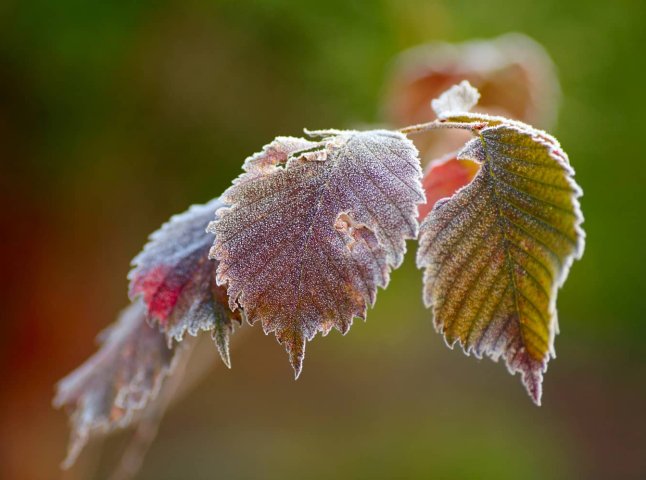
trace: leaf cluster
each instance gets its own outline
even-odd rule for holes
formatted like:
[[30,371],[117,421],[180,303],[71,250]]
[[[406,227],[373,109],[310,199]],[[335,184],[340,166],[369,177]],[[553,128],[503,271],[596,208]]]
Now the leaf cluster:
[[[113,328],[103,335],[103,345],[96,355],[59,384],[55,405],[70,407],[74,435],[66,465],[72,463],[90,434],[128,425],[153,401],[172,368],[186,337],[210,331],[224,364],[230,367],[229,337],[243,320],[259,325],[285,346],[297,378],[301,374],[307,341],[336,329],[345,335],[356,317],[365,319],[379,288],[387,288],[391,272],[403,263],[408,238],[418,240],[417,265],[423,272],[423,299],[448,346],[460,345],[466,354],[503,360],[511,374],[518,372],[532,400],[540,405],[542,380],[550,357],[554,357],[554,337],[557,332],[556,297],[572,263],[583,251],[582,217],[578,200],[581,193],[566,155],[555,138],[527,124],[501,117],[469,112],[479,100],[479,92],[466,81],[450,88],[432,102],[438,120],[395,130],[335,130],[307,131],[304,138],[278,137],[244,162],[243,172],[220,197],[175,216],[157,231],[134,261],[129,277],[131,305]],[[437,129],[464,130],[473,137],[457,152],[432,163],[423,173],[419,152],[409,136]]]

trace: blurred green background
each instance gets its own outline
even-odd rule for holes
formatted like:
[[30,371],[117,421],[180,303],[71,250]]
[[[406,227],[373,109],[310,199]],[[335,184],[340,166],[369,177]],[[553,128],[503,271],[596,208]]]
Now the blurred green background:
[[[592,1],[543,0],[435,1],[266,0],[260,1],[119,1],[105,2],[4,0],[0,5],[1,314],[0,363],[4,369],[0,400],[0,477],[8,479],[57,479],[67,437],[66,417],[49,406],[55,382],[95,351],[94,337],[127,302],[125,277],[130,261],[152,231],[172,214],[218,195],[238,173],[243,159],[279,134],[298,135],[303,128],[347,127],[379,121],[385,77],[397,52],[430,40],[460,41],[520,30],[544,45],[557,65],[564,95],[556,135],[568,153],[585,193],[582,202],[588,239],[584,259],[576,263],[558,301],[561,334],[556,338],[557,359],[549,363],[542,408],[534,407],[519,382],[499,365],[446,349],[421,301],[421,277],[410,254],[364,323],[358,320],[345,338],[336,332],[310,343],[303,376],[295,383],[284,350],[256,327],[233,341],[233,371],[217,367],[192,393],[169,412],[140,474],[141,479],[261,478],[626,479],[646,478],[645,232],[646,159],[644,153],[646,5],[642,0]],[[126,438],[118,436],[86,454],[85,465],[64,474],[66,478],[105,478]]]

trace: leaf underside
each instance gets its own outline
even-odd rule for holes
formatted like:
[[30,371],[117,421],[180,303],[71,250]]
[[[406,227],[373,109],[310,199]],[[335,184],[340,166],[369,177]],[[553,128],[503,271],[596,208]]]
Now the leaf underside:
[[378,130],[365,132],[347,131],[324,131],[311,133],[313,140],[281,136],[245,162],[245,171],[221,197],[230,207],[221,209],[208,230],[217,235],[210,255],[220,262],[217,271],[218,284],[227,284],[231,309],[242,306],[250,322],[260,321],[266,333],[272,332],[287,349],[296,377],[301,371],[305,345],[318,332],[326,334],[334,327],[343,333],[347,332],[354,316],[365,318],[367,306],[374,304],[377,287],[387,286],[391,269],[400,265],[406,248],[404,239],[417,237],[416,205],[425,201],[421,186],[421,171],[416,149],[406,137],[396,132]]
[[457,159],[457,151],[443,158],[432,161],[428,166],[425,171],[422,183],[426,198],[426,203],[419,206],[418,220],[423,220],[430,213],[436,202],[443,198],[451,197],[457,190],[470,183],[480,168],[478,164],[470,160],[461,159]]
[[553,342],[557,327],[555,306],[558,287],[563,283],[573,260],[582,254],[584,234],[580,227],[582,220],[578,199],[582,192],[573,179],[573,171],[566,156],[555,139],[524,124],[488,117],[467,114],[446,120],[487,123],[459,154],[458,159],[475,161],[481,164],[480,170],[471,183],[450,198],[439,201],[420,227],[420,245],[417,257],[418,266],[424,269],[424,301],[432,310],[435,324],[449,345],[460,344],[467,354],[472,353],[479,358],[485,354],[495,360],[503,356],[510,373],[520,372],[524,384],[535,403],[540,404],[542,378],[550,356],[554,356]]
[[214,238],[205,231],[216,210],[224,205],[217,197],[204,205],[194,205],[184,213],[174,216],[151,236],[143,251],[133,259],[133,268],[129,274],[130,284],[129,293],[131,300],[141,296],[147,308],[148,319],[164,331],[170,344],[174,340],[180,342],[185,333],[195,336],[202,331],[210,331],[223,361],[230,368],[229,335],[233,332],[234,322],[241,323],[240,311],[232,311],[229,307],[225,288],[217,285],[215,279],[216,262],[207,257]]
[[58,408],[65,406],[69,410],[72,432],[67,456],[62,465],[65,469],[72,465],[91,436],[126,427],[136,421],[137,416],[157,395],[166,377],[170,374],[181,349],[177,345],[169,347],[163,332],[149,326],[146,320],[146,309],[142,302],[137,302],[125,309],[115,324],[100,334],[101,348],[81,366],[58,383],[53,405]]

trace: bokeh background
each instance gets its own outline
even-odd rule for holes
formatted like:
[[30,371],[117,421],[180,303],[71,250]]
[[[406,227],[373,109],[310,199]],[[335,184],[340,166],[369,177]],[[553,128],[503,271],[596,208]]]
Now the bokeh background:
[[558,358],[550,363],[541,409],[531,404],[517,378],[509,376],[503,366],[446,349],[421,301],[421,277],[410,254],[364,323],[358,320],[345,338],[336,332],[310,343],[303,376],[295,383],[283,349],[256,326],[233,340],[233,369],[229,372],[214,359],[214,370],[168,413],[140,474],[141,479],[261,478],[646,479],[646,283],[644,279],[646,160],[644,153],[646,6],[642,0],[560,0],[414,1],[410,0],[116,1],[107,2],[3,0],[0,4],[0,368],[0,477],[6,479],[105,478],[127,439],[122,434],[89,448],[78,467],[64,474],[57,470],[67,442],[66,416],[50,407],[55,382],[95,351],[94,337],[127,302],[125,277],[130,261],[152,231],[172,214],[218,195],[238,173],[243,159],[278,134],[298,135],[303,128],[347,127],[381,121],[384,81],[395,55],[408,47],[433,40],[460,41],[520,30],[543,44],[557,64],[564,98],[555,133],[569,154],[585,193],[582,201],[588,238],[584,259],[576,263],[558,301],[561,332],[556,341]]

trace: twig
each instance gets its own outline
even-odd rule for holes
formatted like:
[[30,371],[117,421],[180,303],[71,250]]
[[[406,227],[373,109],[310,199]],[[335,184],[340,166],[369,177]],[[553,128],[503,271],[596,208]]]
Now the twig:
[[406,135],[426,132],[428,131],[440,129],[461,129],[476,132],[480,130],[486,126],[486,123],[480,122],[452,122],[440,120],[436,120],[434,121],[410,126],[399,129],[400,132]]

